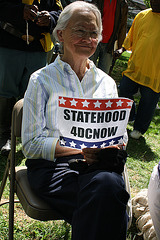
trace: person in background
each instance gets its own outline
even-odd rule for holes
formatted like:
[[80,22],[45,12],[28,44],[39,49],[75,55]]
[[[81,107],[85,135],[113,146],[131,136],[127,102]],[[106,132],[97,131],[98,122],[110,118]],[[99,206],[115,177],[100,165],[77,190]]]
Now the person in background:
[[160,161],[154,168],[152,173],[151,176],[148,188],[148,201],[149,209],[153,223],[157,237],[158,240],[160,240]]
[[[93,56],[89,57],[97,66],[99,68],[105,72],[105,73],[109,74],[111,73],[110,71],[111,67],[119,56],[117,50],[121,48],[124,40],[126,36],[127,26],[127,21],[128,5],[126,0],[84,0],[84,1],[92,3],[96,5],[99,9],[101,13],[102,17],[103,32],[102,33],[102,40],[98,45],[96,50]],[[61,0],[63,7],[64,7],[72,2],[76,1],[74,0]]]
[[136,110],[135,104],[133,104],[130,116],[130,121],[134,121],[133,130],[130,135],[133,139],[139,139],[148,129],[153,117],[160,95],[160,73],[159,69],[160,55],[160,46],[159,42],[160,38],[160,32],[158,31],[160,24],[160,0],[150,0],[151,8],[144,10],[137,14],[122,46],[121,52],[128,50],[132,51],[131,55],[129,59],[127,69],[123,72],[123,76],[120,83],[119,95],[122,97],[126,97],[134,100],[134,95],[139,91],[141,95],[137,110],[137,113]]
[[[99,169],[90,169],[94,164],[99,162],[98,154],[102,150],[99,148],[85,148],[81,150],[73,148],[68,148],[60,145],[59,140],[60,132],[58,114],[58,97],[61,96],[73,98],[114,98],[118,96],[116,85],[113,79],[95,66],[89,58],[95,51],[98,43],[101,39],[102,27],[100,11],[95,5],[81,1],[75,1],[65,7],[60,15],[56,26],[53,32],[55,39],[61,43],[63,47],[63,54],[58,56],[53,63],[37,71],[31,75],[27,90],[24,97],[22,129],[22,143],[23,151],[27,159],[26,163],[29,182],[33,190],[56,210],[62,218],[72,225],[72,240],[79,240],[85,239],[90,240],[108,239],[117,240],[126,240],[128,217],[126,210],[126,205],[130,196],[125,189],[125,184],[121,173]],[[73,168],[70,164],[74,162],[84,164],[87,169],[82,172]],[[120,146],[117,145],[108,149],[119,151]]]
[[127,0],[93,0],[92,2],[96,4],[100,10],[102,15],[102,26],[103,24],[102,40],[98,45],[98,46],[94,54],[91,58],[98,67],[99,68],[105,72],[105,73],[110,74],[110,70],[113,62],[118,58],[117,51],[117,49],[120,49],[124,40],[126,36],[127,26],[127,21],[128,5],[126,1]]
[[51,1],[47,0],[8,0],[0,0],[0,76],[0,150],[2,155],[8,155],[10,148],[10,138],[11,116],[13,107],[17,98],[22,98],[27,87],[28,81],[31,73],[46,65],[47,52],[51,50],[53,46],[50,36],[56,24],[59,15],[62,8],[60,1],[54,0]]
[[[61,0],[61,1],[63,8],[70,4],[71,3],[76,1],[78,0]],[[93,0],[91,0],[91,1],[92,1]]]
[[[63,8],[67,6],[69,4],[78,0],[61,0],[61,1]],[[89,3],[93,3],[93,0],[81,0]]]

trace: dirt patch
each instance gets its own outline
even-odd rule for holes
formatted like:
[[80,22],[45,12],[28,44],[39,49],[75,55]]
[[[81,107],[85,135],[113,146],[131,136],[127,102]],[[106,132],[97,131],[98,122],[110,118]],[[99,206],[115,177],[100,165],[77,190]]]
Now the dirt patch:
[[[21,222],[23,220],[27,220],[27,222],[29,222],[33,220],[33,219],[30,218],[24,211],[20,203],[15,202],[14,213],[14,217],[15,221],[19,221]],[[2,204],[3,204],[1,208],[1,210],[4,216],[5,215],[9,217],[9,199],[6,199],[2,198],[1,203]]]

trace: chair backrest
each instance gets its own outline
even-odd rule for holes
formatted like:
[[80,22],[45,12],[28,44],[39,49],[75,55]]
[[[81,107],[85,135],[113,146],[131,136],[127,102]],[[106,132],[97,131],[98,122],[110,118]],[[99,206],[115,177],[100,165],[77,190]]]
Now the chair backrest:
[[15,105],[13,109],[12,116],[12,123],[14,131],[15,138],[16,137],[21,137],[21,127],[22,123],[23,109],[23,99],[22,99],[18,101]]

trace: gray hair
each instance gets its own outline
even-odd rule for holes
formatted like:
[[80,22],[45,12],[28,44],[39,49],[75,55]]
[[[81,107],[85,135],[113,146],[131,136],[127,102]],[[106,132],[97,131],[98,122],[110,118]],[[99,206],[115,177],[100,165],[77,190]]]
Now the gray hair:
[[93,12],[95,15],[97,20],[98,30],[98,41],[99,43],[102,39],[102,23],[101,14],[98,8],[93,4],[82,1],[76,1],[66,6],[61,13],[57,22],[57,24],[53,31],[53,36],[55,37],[56,41],[59,41],[57,34],[57,30],[65,30],[65,29],[67,26],[69,21],[73,14],[75,10],[80,9],[87,10]]

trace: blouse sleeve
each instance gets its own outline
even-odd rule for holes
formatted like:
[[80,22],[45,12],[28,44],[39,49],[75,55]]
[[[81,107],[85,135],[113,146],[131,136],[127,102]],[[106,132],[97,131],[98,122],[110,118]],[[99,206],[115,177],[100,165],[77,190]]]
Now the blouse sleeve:
[[[41,159],[54,160],[54,158],[55,150],[58,139],[58,137],[54,137],[54,134],[52,136],[49,132],[49,130],[46,126],[46,119],[45,112],[46,104],[48,99],[47,92],[44,88],[42,84],[38,81],[38,75],[37,77],[35,72],[31,77],[30,80],[26,93],[24,97],[23,115],[22,126],[22,147],[24,154],[27,158],[36,159]],[[54,128],[53,131],[54,132]]]

